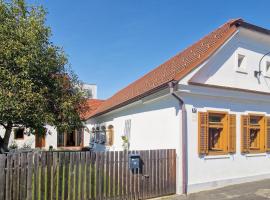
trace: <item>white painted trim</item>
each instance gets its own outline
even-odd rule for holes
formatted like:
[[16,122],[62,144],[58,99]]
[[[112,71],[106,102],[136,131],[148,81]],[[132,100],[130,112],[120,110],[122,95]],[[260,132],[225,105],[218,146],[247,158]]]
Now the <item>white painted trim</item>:
[[204,96],[208,98],[212,98],[211,97],[230,100],[234,100],[238,102],[241,101],[242,103],[245,102],[251,102],[256,103],[260,102],[269,103],[270,101],[269,95],[265,94],[259,94],[241,91],[237,91],[232,89],[230,91],[229,89],[215,88],[205,86],[189,85],[178,85],[178,92],[181,94],[179,95],[183,94],[193,96]]
[[248,154],[245,154],[246,157],[265,157],[268,155],[265,153],[252,153]]
[[204,160],[208,160],[223,159],[231,159],[232,155],[228,154],[224,155],[210,155],[202,157]]

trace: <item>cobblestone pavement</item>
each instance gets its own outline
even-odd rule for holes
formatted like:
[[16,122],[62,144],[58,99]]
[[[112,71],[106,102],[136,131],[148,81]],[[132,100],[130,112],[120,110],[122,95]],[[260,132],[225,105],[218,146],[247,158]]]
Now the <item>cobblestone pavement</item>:
[[159,198],[159,199],[166,200],[270,200],[270,179],[260,181],[229,186],[223,188],[195,193],[187,195],[187,196],[180,195],[180,196],[175,195],[175,196]]

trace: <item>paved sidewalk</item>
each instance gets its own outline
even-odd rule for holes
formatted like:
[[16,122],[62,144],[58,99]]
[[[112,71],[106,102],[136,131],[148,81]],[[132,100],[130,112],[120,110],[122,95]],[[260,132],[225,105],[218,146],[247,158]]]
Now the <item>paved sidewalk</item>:
[[230,186],[218,189],[196,193],[190,194],[187,196],[178,196],[164,197],[159,199],[166,200],[270,200],[270,179],[266,180],[241,184]]

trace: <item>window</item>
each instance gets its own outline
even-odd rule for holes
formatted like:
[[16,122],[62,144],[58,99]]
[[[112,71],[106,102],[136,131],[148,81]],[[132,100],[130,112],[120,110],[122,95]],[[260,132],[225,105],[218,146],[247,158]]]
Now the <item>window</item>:
[[78,129],[80,130],[71,130],[67,132],[62,132],[58,131],[57,136],[57,146],[60,147],[72,147],[83,146],[83,136],[84,134],[83,129]]
[[268,151],[270,150],[270,118],[262,115],[251,114],[249,115],[243,115],[241,118],[242,129],[241,144],[241,149],[242,153],[258,153]]
[[236,71],[239,72],[243,73],[247,73],[246,68],[246,56],[242,54],[236,54]]
[[64,146],[64,133],[59,131],[57,133],[57,146],[60,147]]
[[24,139],[24,128],[18,128],[14,130],[14,139]]
[[107,137],[107,144],[108,146],[112,146],[114,142],[114,127],[111,125],[108,126],[107,135],[106,133]]
[[238,68],[244,68],[244,64],[245,56],[240,54],[238,54]]
[[124,137],[125,135],[130,143],[131,137],[131,119],[126,119],[128,120],[125,120],[124,133]]
[[225,112],[218,112],[213,111],[209,112],[199,112],[199,127],[198,131],[199,135],[199,154],[205,154],[203,155],[214,154],[221,154],[234,153],[236,148],[236,131],[235,127],[236,121],[236,116]]
[[209,113],[209,129],[208,127],[209,135],[209,151],[217,152],[221,152],[226,150],[226,138],[224,138],[226,130],[225,124],[226,122],[226,116],[225,114],[221,114]]
[[270,61],[266,61],[265,68],[265,76],[270,77]]

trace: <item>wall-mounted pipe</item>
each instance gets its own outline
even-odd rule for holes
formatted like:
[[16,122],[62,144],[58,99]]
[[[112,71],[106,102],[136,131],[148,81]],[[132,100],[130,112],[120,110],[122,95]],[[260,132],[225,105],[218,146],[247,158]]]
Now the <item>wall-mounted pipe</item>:
[[182,128],[180,131],[180,135],[182,135],[182,190],[183,194],[187,194],[188,177],[187,175],[188,171],[187,154],[187,130],[186,126],[187,122],[187,116],[185,104],[183,100],[180,96],[180,95],[176,93],[177,89],[177,86],[178,82],[169,82],[170,94],[178,100],[179,104],[179,109],[181,108],[182,117],[179,123]]

